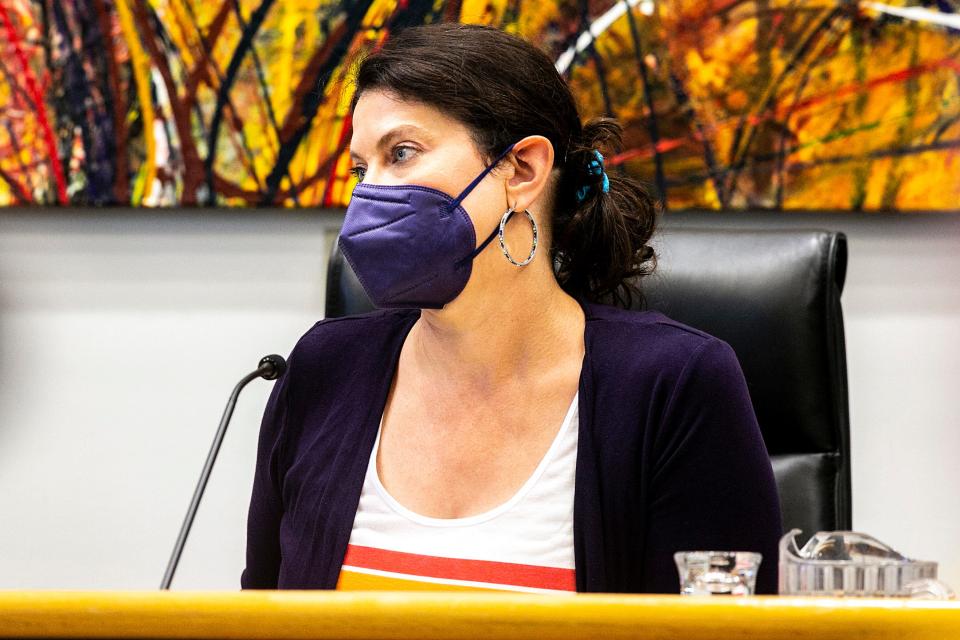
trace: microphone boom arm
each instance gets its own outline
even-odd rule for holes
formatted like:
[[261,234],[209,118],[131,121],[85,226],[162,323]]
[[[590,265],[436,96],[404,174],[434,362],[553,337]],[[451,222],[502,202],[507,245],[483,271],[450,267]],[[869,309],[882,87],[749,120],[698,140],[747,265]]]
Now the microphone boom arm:
[[160,589],[165,591],[169,589],[206,486],[240,393],[249,382],[261,377],[271,381],[280,376],[287,366],[283,358],[277,355],[270,355],[262,358],[257,369],[244,377],[234,388],[228,400],[212,445],[207,457],[173,550],[168,563]]

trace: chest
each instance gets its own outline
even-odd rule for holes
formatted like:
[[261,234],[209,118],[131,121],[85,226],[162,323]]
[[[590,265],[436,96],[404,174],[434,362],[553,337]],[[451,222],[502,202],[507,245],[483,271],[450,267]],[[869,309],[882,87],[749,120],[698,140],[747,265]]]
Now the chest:
[[382,433],[380,429],[368,466],[337,588],[346,590],[413,589],[468,589],[549,592],[575,590],[573,514],[578,433],[577,413],[574,405],[545,456],[517,491],[505,501],[484,512],[463,517],[435,518],[417,513],[401,504],[381,483],[375,462]]
[[510,499],[531,476],[548,454],[575,408],[576,384],[567,387],[525,397],[522,392],[489,400],[474,398],[430,400],[417,392],[403,393],[403,387],[397,385],[384,414],[375,462],[378,475],[386,489],[401,503],[415,512],[438,518],[466,517],[489,510]]

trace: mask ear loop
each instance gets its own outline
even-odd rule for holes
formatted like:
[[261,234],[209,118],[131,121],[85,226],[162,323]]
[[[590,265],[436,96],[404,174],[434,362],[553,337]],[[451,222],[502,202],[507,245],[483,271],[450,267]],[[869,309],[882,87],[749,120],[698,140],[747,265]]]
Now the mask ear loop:
[[[505,158],[514,147],[515,143],[510,145],[465,188],[457,198],[452,201],[447,210],[452,212],[462,201],[486,176],[491,171]],[[462,268],[467,262],[471,261],[491,243],[500,233],[500,226],[497,226],[492,232],[476,249],[455,264],[455,268]]]
[[489,165],[461,192],[451,203],[448,207],[448,211],[453,211],[486,176],[491,171],[499,164],[502,159],[506,157],[515,145],[515,143],[510,145]]

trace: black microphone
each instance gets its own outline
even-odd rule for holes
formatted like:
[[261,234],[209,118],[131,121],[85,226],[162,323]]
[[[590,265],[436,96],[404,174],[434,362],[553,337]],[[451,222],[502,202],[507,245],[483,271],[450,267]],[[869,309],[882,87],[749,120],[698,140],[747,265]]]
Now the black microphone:
[[262,358],[257,369],[244,377],[235,387],[229,398],[212,445],[204,466],[168,564],[160,589],[168,591],[178,563],[217,455],[240,393],[248,383],[257,378],[273,380],[282,375],[286,369],[286,362],[283,357],[273,354]]

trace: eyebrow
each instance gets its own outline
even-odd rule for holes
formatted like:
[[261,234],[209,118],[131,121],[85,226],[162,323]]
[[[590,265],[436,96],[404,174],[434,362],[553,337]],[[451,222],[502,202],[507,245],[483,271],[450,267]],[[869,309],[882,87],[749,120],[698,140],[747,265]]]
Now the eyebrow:
[[[429,137],[427,131],[420,127],[412,124],[403,124],[392,129],[382,136],[376,145],[377,149],[382,149],[387,147],[397,139],[412,134],[417,134],[425,137]],[[354,153],[351,148],[350,155],[351,159],[356,160],[363,159],[358,154]]]

